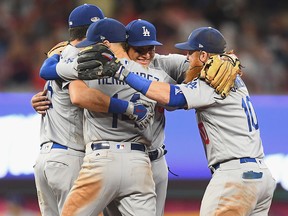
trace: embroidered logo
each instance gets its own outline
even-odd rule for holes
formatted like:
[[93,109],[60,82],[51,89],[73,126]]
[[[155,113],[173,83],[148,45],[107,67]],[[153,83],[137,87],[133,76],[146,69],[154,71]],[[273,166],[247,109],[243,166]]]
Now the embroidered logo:
[[124,149],[125,147],[125,145],[123,144],[117,144],[116,147],[118,149]]
[[193,81],[191,82],[186,85],[187,87],[192,89],[197,88],[197,81]]
[[143,31],[143,36],[145,36],[146,38],[146,36],[150,37],[150,31],[144,26],[142,27]]

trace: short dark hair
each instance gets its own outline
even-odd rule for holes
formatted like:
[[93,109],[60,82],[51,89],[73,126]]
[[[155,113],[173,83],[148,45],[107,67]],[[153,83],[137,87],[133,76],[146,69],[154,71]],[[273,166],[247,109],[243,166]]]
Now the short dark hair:
[[86,33],[89,26],[90,25],[84,25],[86,26],[82,26],[71,28],[69,28],[68,32],[69,30],[69,34],[70,38],[69,40],[71,41],[76,40],[81,40],[85,38],[86,37]]

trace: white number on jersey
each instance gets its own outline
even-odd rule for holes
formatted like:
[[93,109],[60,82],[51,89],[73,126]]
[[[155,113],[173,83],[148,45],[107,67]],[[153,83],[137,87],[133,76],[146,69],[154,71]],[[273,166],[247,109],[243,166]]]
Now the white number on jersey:
[[252,126],[256,131],[259,127],[257,117],[254,109],[249,96],[244,97],[246,98],[242,98],[242,107],[244,110],[247,117],[247,121],[249,129],[249,132],[253,131],[252,130]]

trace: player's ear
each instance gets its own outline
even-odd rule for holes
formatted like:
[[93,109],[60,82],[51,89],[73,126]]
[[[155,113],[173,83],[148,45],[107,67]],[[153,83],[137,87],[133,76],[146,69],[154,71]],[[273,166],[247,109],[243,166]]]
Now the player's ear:
[[104,40],[103,43],[105,45],[109,48],[111,47],[111,45],[109,41],[108,40]]
[[199,56],[200,61],[202,62],[206,62],[209,58],[210,57],[209,53],[208,53],[204,51],[200,51]]

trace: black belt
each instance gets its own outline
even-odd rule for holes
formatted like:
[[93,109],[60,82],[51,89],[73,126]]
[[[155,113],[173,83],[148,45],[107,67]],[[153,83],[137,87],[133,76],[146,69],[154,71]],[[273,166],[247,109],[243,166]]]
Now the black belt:
[[[148,153],[150,160],[151,161],[153,161],[159,158],[158,157],[159,152],[157,148],[156,150],[148,152]],[[167,152],[167,150],[165,150],[165,145],[164,144],[160,147],[164,150],[164,154],[162,156],[166,154]]]
[[[251,158],[245,157],[246,158],[241,158],[239,159],[241,164],[243,163],[252,162],[257,163],[256,159],[255,158]],[[217,164],[211,166],[214,168],[214,171],[218,169],[219,168],[221,163],[217,163]],[[229,161],[224,161],[226,162],[221,162],[224,163]]]
[[[105,142],[101,143],[93,143],[91,144],[91,148],[93,151],[101,149],[110,149],[110,144],[108,143],[104,143]],[[145,145],[143,144],[131,143],[130,146],[131,146],[131,150],[136,150],[144,152],[146,151]],[[121,143],[119,143],[119,149],[121,149]]]

